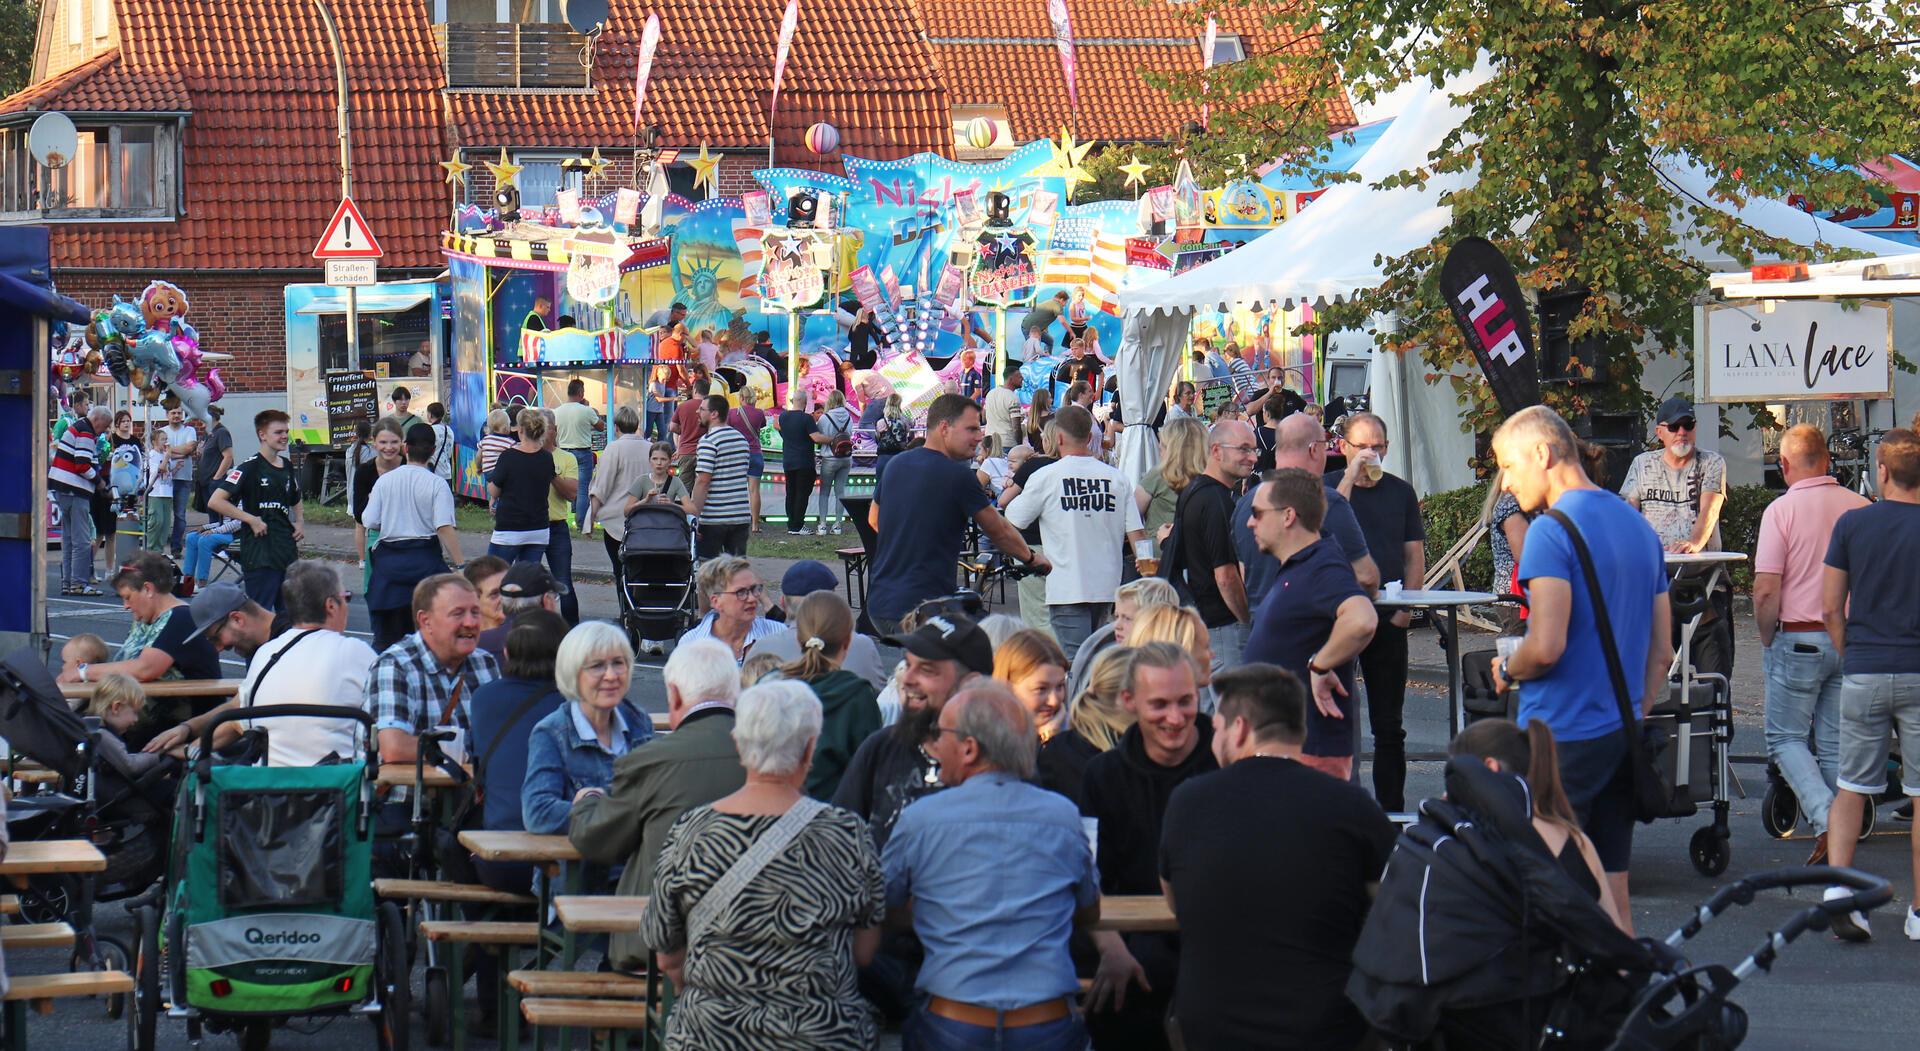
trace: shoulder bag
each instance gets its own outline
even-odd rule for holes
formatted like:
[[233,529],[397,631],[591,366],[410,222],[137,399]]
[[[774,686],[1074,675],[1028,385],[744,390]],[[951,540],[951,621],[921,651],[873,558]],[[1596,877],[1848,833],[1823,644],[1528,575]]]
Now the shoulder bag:
[[1543,512],[1559,523],[1568,536],[1578,558],[1591,598],[1599,638],[1606,661],[1628,746],[1628,761],[1631,773],[1635,816],[1641,823],[1692,812],[1691,808],[1677,813],[1673,803],[1673,787],[1667,783],[1656,762],[1659,749],[1648,743],[1645,725],[1634,718],[1628,683],[1615,640],[1597,573],[1582,534],[1566,514],[1555,508]]
[[1193,593],[1186,580],[1186,572],[1183,530],[1184,513],[1190,496],[1194,488],[1194,481],[1190,480],[1177,497],[1172,529],[1161,551],[1162,556],[1159,575],[1173,586],[1183,605],[1194,605]]
[[803,795],[778,821],[732,864],[692,909],[688,921],[688,949],[703,939],[725,909],[754,878],[799,835],[815,816],[828,808],[826,804]]

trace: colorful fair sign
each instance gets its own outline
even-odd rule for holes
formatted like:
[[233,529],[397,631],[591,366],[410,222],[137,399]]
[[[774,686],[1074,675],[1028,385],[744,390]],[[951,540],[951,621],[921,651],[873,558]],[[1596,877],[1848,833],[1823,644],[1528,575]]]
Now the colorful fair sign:
[[1695,368],[1698,400],[1712,402],[1764,402],[1890,397],[1892,392],[1892,314],[1890,304],[1810,300],[1776,300],[1768,311],[1761,302],[1710,305],[1699,309],[1696,326]]
[[375,236],[367,224],[351,197],[344,197],[337,207],[312,253],[315,259],[381,258],[384,254]]

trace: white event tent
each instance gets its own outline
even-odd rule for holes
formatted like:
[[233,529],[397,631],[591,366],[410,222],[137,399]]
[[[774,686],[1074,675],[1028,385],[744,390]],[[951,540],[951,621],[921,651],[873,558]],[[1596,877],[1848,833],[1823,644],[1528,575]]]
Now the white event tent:
[[[1423,165],[1467,113],[1453,101],[1488,80],[1492,67],[1484,60],[1480,66],[1440,87],[1419,91],[1353,170],[1360,179],[1331,186],[1302,214],[1231,254],[1176,276],[1120,293],[1127,324],[1117,360],[1127,421],[1151,419],[1150,403],[1170,386],[1194,313],[1204,310],[1341,301],[1381,284],[1384,261],[1429,244],[1451,218],[1443,195],[1472,184],[1477,172],[1435,176],[1420,187],[1376,188],[1381,179]],[[1376,354],[1372,370],[1373,410],[1387,419],[1395,435],[1386,467],[1410,480],[1422,494],[1469,483],[1472,438],[1459,432],[1460,404],[1449,382],[1411,381],[1406,371],[1423,367],[1396,354]],[[1679,196],[1734,215],[1753,228],[1806,247],[1811,257],[1847,248],[1884,256],[1910,248],[1826,221],[1776,200],[1756,199],[1739,208],[1711,197],[1712,175],[1687,158],[1660,161],[1660,174]],[[1159,456],[1149,428],[1129,426],[1119,445],[1121,467],[1139,478]],[[1682,250],[1710,271],[1744,266],[1691,232],[1696,224],[1685,214],[1675,216]],[[1357,332],[1334,336],[1335,341],[1372,338]],[[1376,318],[1374,329],[1391,329],[1393,318]]]

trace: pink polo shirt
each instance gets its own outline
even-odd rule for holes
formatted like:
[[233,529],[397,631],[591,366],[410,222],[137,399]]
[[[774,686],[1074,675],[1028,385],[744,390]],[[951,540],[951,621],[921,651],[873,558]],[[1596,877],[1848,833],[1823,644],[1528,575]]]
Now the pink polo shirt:
[[1866,498],[1839,485],[1830,475],[1798,481],[1764,510],[1753,566],[1756,573],[1772,573],[1781,575],[1781,622],[1821,620],[1821,585],[1824,561],[1835,522],[1844,512],[1868,505]]

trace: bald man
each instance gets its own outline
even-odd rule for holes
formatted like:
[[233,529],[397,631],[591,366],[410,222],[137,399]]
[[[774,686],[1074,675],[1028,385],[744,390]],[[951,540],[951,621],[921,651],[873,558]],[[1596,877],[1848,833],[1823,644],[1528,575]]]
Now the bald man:
[[1817,839],[1808,864],[1824,863],[1827,855],[1827,824],[1837,775],[1841,681],[1840,659],[1822,621],[1821,590],[1824,560],[1837,518],[1869,502],[1829,476],[1828,437],[1811,424],[1790,427],[1782,438],[1777,459],[1788,489],[1764,511],[1754,558],[1754,604],[1766,682],[1765,731],[1768,755],[1789,785]]
[[[1326,487],[1327,507],[1320,534],[1335,541],[1343,556],[1348,560],[1361,587],[1372,597],[1378,591],[1380,575],[1352,507],[1334,486]],[[1297,468],[1319,476],[1324,475],[1328,451],[1327,435],[1321,424],[1306,414],[1297,413],[1283,419],[1276,428],[1275,469]],[[1249,523],[1256,486],[1250,486],[1237,505],[1233,518],[1233,540],[1240,561],[1249,607],[1257,610],[1280,567],[1276,559],[1260,550]],[[1265,473],[1260,480],[1270,480]]]

